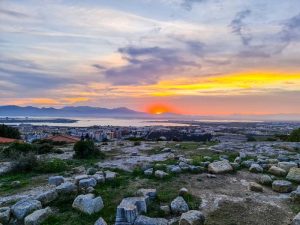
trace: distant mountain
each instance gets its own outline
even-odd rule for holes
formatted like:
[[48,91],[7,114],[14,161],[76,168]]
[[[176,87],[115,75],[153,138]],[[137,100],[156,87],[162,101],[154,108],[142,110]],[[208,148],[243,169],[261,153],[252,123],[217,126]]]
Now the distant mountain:
[[79,106],[75,107],[75,106],[59,108],[60,109],[49,107],[45,107],[41,108],[29,106],[23,107],[12,105],[8,105],[4,106],[0,106],[0,116],[5,116],[9,117],[14,116],[31,116],[62,117],[118,117],[145,117],[149,116],[149,114],[141,112],[134,111],[124,107],[110,109],[106,108],[95,107],[83,106]]

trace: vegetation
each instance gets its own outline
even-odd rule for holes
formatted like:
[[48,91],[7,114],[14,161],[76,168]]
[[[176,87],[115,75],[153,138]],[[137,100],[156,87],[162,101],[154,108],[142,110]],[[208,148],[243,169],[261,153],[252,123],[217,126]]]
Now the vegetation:
[[37,168],[35,170],[42,173],[57,173],[61,172],[66,171],[68,167],[67,163],[63,160],[59,159],[51,159],[49,160],[43,161],[39,161]]
[[1,125],[0,126],[0,137],[10,138],[15,139],[20,139],[21,137],[19,130],[16,128],[14,128],[3,124]]
[[292,142],[300,142],[300,128],[293,130],[291,134],[289,135],[288,140]]
[[24,153],[19,155],[18,158],[17,156],[13,162],[13,166],[12,164],[13,171],[18,172],[28,172],[32,171],[38,166],[38,162],[37,157],[33,154],[35,153],[29,152],[31,153],[24,154]]
[[99,151],[95,146],[94,142],[90,140],[80,140],[82,141],[78,141],[74,146],[74,149],[75,153],[74,158],[80,159],[84,159],[94,157],[104,157],[104,154]]

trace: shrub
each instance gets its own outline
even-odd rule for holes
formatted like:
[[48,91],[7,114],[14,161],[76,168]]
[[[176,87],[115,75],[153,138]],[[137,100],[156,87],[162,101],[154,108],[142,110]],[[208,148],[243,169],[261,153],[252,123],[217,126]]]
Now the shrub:
[[36,171],[43,173],[56,173],[66,171],[68,167],[66,162],[60,159],[50,159],[52,160],[40,161],[36,169]]
[[288,139],[290,142],[300,142],[300,128],[293,130],[289,136]]
[[39,154],[44,154],[49,153],[53,151],[53,146],[51,144],[47,143],[45,143],[36,145],[38,147],[36,147],[38,155]]
[[8,146],[10,147],[5,148],[3,151],[4,156],[7,157],[14,158],[15,155],[24,154],[26,154],[36,152],[36,147],[37,146],[26,143],[13,143]]
[[93,141],[89,140],[80,140],[82,141],[78,141],[74,146],[74,149],[75,153],[74,158],[84,159],[85,158],[95,157],[100,155],[100,151],[96,148]]
[[36,168],[38,164],[38,161],[34,153],[31,152],[26,154],[23,153],[18,155],[13,162],[12,166],[12,170],[15,172],[29,172],[34,170],[34,168]]

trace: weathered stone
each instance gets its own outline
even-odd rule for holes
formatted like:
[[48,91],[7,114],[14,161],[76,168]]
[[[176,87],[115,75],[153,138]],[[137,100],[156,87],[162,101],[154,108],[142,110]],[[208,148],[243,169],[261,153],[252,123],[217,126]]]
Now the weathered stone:
[[78,185],[80,181],[80,180],[85,179],[91,178],[90,177],[90,176],[85,174],[83,175],[79,175],[75,177],[75,184]]
[[275,180],[272,184],[272,189],[277,192],[282,193],[288,193],[292,191],[292,183],[288,181],[282,180]]
[[1,207],[0,210],[0,223],[6,224],[8,223],[10,219],[10,215],[11,211],[9,207]]
[[300,213],[298,213],[294,218],[291,225],[300,225]]
[[95,187],[97,185],[97,181],[93,178],[88,178],[86,179],[81,179],[79,182],[79,188],[83,188],[85,189],[89,187]]
[[182,187],[179,191],[179,195],[182,196],[188,193],[188,189],[183,187],[183,189]]
[[40,201],[43,204],[41,205],[46,205],[50,203],[58,198],[58,194],[56,190],[54,189],[55,190],[50,190],[42,193],[35,198]]
[[145,169],[144,173],[146,176],[150,176],[153,175],[154,169],[152,168],[150,168],[146,170]]
[[34,211],[34,212],[29,215],[25,217],[24,222],[25,225],[39,225],[43,222],[53,213],[50,207],[47,207],[47,208]]
[[160,178],[160,179],[164,178],[169,175],[169,174],[165,172],[160,170],[156,170],[155,173],[155,177]]
[[73,173],[78,174],[84,174],[85,172],[85,167],[83,166],[79,166],[77,167],[76,167],[72,169]]
[[165,215],[170,215],[171,211],[169,205],[162,205],[161,207],[160,205],[160,209],[164,214]]
[[208,167],[208,171],[211,173],[219,174],[221,173],[225,173],[233,171],[233,169],[229,162],[225,160],[221,161],[217,161],[209,164]]
[[12,189],[13,188],[17,188],[21,186],[21,182],[19,181],[13,181],[11,184]]
[[74,184],[70,182],[65,182],[60,185],[56,187],[56,190],[59,195],[65,195],[77,193],[77,186]]
[[273,180],[272,179],[269,175],[262,175],[259,179],[259,183],[263,185],[272,185]]
[[263,192],[263,187],[255,182],[250,182],[249,185],[249,189],[250,191],[259,192]]
[[298,203],[300,203],[300,186],[298,186],[297,190],[296,190],[292,192],[291,192],[290,196],[292,201]]
[[294,168],[294,167],[290,169],[288,174],[286,178],[287,179],[291,181],[298,182],[296,183],[300,183],[300,168]]
[[259,164],[253,163],[249,169],[250,172],[255,173],[262,173],[263,171],[263,169]]
[[297,168],[298,166],[298,164],[294,162],[279,162],[278,164],[278,168],[279,167],[283,169],[288,172],[289,172],[291,168]]
[[250,168],[253,163],[255,163],[254,160],[245,160],[247,161],[243,161],[241,164],[243,167]]
[[134,223],[134,225],[168,225],[168,221],[166,219],[162,218],[152,218],[141,215],[137,217]]
[[57,186],[63,183],[64,183],[65,180],[63,176],[52,176],[48,178],[48,182],[50,185],[54,185]]
[[100,211],[104,206],[101,196],[97,197],[96,198],[94,194],[88,194],[86,195],[81,195],[77,196],[72,205],[72,207],[79,210],[80,211],[90,215],[94,213],[96,213]]
[[177,174],[182,172],[182,170],[180,166],[177,166],[173,165],[171,166],[170,166],[166,169],[170,172],[173,173],[177,173]]
[[101,216],[95,223],[94,225],[107,225],[107,224],[103,218]]
[[148,197],[151,199],[155,199],[157,195],[157,193],[156,189],[140,189],[137,191],[137,195],[139,196]]
[[97,174],[97,173],[92,176],[95,180],[96,180],[98,184],[103,183],[105,183],[105,176],[102,174]]
[[271,168],[267,171],[271,174],[277,176],[286,176],[287,172],[283,169],[276,166],[271,166]]
[[204,168],[200,166],[189,165],[189,171],[193,173],[200,173],[204,171]]
[[115,179],[117,177],[117,173],[110,171],[105,171],[105,176],[106,180],[110,181]]
[[190,211],[183,213],[180,218],[179,225],[204,225],[205,219],[205,218],[202,212],[195,210],[190,210]]
[[92,167],[90,168],[88,168],[87,171],[87,175],[92,175],[96,174],[97,170],[96,168]]
[[42,208],[42,205],[40,201],[32,199],[23,199],[14,204],[11,208],[12,213],[18,220],[22,220],[23,219],[28,215],[34,211]]
[[184,197],[179,196],[173,200],[170,205],[172,213],[176,214],[180,214],[188,211],[189,209],[189,208],[187,204],[183,198]]

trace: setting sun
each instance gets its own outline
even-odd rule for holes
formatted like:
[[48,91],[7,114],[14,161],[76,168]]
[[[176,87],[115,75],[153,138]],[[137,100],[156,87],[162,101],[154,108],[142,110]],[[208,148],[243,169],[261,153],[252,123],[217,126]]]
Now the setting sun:
[[150,105],[147,110],[148,113],[157,115],[161,115],[161,114],[173,112],[173,109],[172,111],[171,107],[168,106],[163,104],[152,104],[154,105]]

